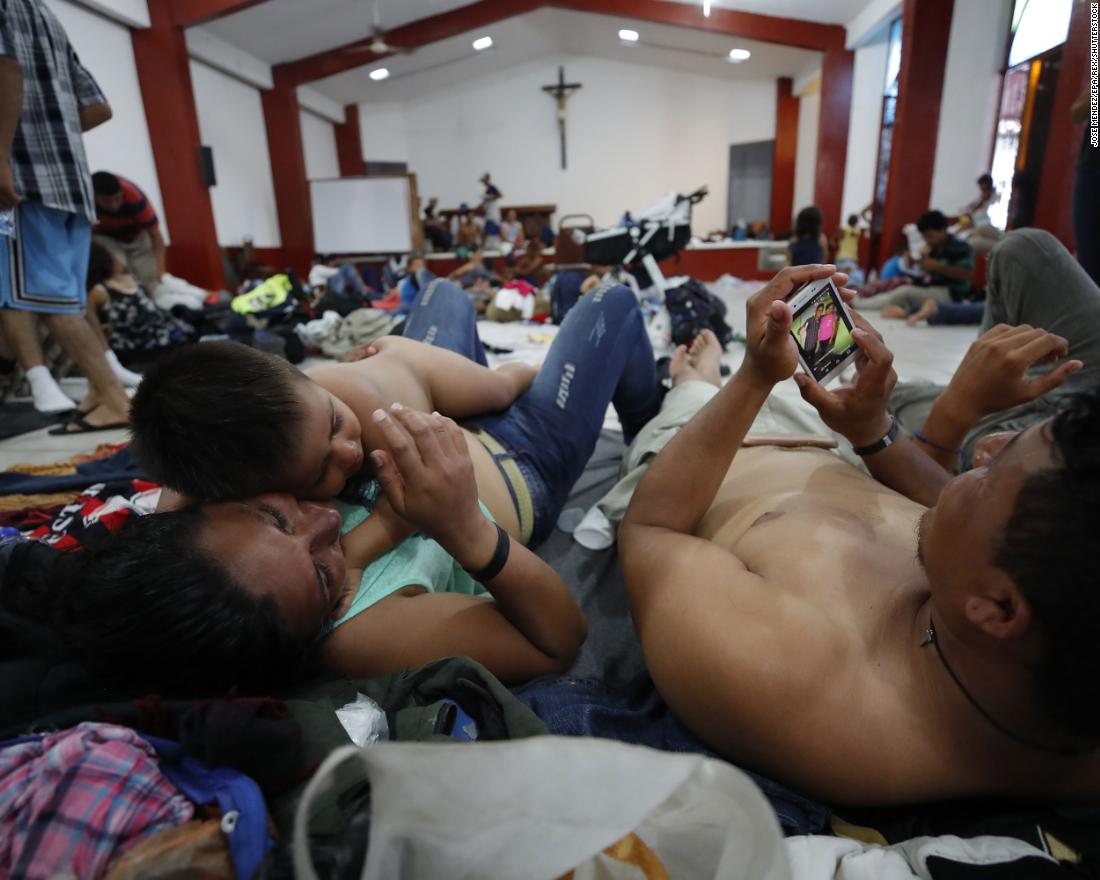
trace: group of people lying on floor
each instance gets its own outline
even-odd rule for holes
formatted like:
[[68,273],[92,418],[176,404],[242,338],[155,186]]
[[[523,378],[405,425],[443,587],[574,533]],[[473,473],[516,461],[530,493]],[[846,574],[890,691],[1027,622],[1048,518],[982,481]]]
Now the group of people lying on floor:
[[[27,607],[45,608],[67,644],[97,670],[140,687],[194,692],[263,691],[316,671],[372,676],[452,655],[471,656],[507,683],[568,669],[585,637],[585,620],[563,579],[531,550],[550,534],[614,404],[626,439],[648,451],[626,480],[633,489],[618,537],[635,628],[655,684],[670,706],[701,739],[729,759],[832,802],[884,804],[958,796],[1011,795],[1066,801],[1100,792],[1097,614],[1100,610],[1091,549],[1100,496],[1100,292],[1067,252],[1046,232],[1011,233],[994,253],[985,329],[948,387],[898,386],[885,343],[857,312],[854,336],[862,352],[854,384],[830,390],[795,374],[802,397],[821,415],[820,437],[784,441],[795,421],[772,390],[794,374],[798,361],[787,297],[804,281],[846,277],[821,264],[785,269],[748,300],[745,361],[724,387],[719,378],[720,345],[707,333],[672,358],[673,387],[663,405],[652,352],[635,295],[623,285],[598,285],[570,311],[539,370],[513,363],[489,370],[468,296],[445,278],[421,286],[402,336],[382,338],[360,361],[298,370],[245,346],[215,343],[178,348],[149,371],[132,403],[134,450],[150,476],[165,486],[159,513],[139,518],[99,548],[60,558]],[[829,449],[836,439],[865,466],[857,469]]]

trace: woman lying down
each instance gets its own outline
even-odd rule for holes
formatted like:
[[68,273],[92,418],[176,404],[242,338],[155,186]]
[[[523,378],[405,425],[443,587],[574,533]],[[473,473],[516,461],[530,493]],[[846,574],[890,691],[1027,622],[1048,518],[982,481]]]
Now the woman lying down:
[[[131,687],[148,686],[164,691],[219,693],[235,686],[253,692],[284,685],[320,667],[349,676],[374,676],[454,655],[471,656],[504,681],[518,681],[569,668],[587,631],[583,615],[563,581],[546,563],[496,525],[479,499],[473,468],[461,429],[448,418],[397,408],[381,421],[390,452],[373,452],[378,479],[361,488],[357,504],[303,502],[285,494],[267,494],[236,502],[213,503],[142,517],[127,525],[105,547],[61,559],[34,603],[58,628],[65,643],[93,668]],[[153,574],[147,560],[158,560]]]

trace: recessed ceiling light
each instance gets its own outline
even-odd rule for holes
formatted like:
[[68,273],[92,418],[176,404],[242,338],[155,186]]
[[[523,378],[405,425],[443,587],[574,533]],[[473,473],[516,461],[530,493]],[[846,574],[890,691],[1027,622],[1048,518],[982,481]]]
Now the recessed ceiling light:
[[372,70],[368,73],[370,78],[375,81],[380,81],[384,80],[390,76],[390,73],[388,69],[383,67]]
[[743,62],[751,57],[751,51],[744,49],[736,48],[729,51],[728,59],[730,62],[737,63]]
[[635,43],[639,41],[639,34],[636,30],[630,29],[619,29],[618,34],[620,40],[629,43]]
[[481,51],[490,48],[493,44],[493,39],[489,36],[484,36],[473,41],[473,48],[478,51]]

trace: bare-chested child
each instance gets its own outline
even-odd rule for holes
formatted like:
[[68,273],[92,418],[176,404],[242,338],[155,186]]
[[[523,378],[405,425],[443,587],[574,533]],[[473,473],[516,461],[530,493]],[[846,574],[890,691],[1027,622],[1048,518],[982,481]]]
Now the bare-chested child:
[[[201,344],[172,353],[149,371],[133,403],[134,446],[150,475],[185,498],[203,502],[142,519],[85,564],[67,638],[83,655],[155,685],[222,692],[232,685],[261,689],[284,681],[317,651],[327,669],[349,675],[375,675],[458,654],[476,658],[503,680],[516,681],[568,668],[584,636],[584,619],[562,578],[526,547],[546,538],[597,440],[611,402],[630,437],[656,413],[659,402],[654,359],[636,298],[626,287],[606,285],[586,296],[567,316],[539,371],[517,365],[489,371],[467,295],[445,279],[427,282],[414,302],[403,338],[383,338],[362,362],[318,366],[304,375],[283,361],[236,344]],[[344,491],[340,507],[327,502]]]
[[[891,354],[864,321],[854,335],[866,356],[853,387],[828,391],[798,376],[803,396],[861,453],[870,477],[823,449],[741,448],[774,385],[792,376],[798,361],[785,299],[803,279],[828,277],[833,267],[786,269],[748,302],[747,353],[740,370],[662,450],[640,481],[618,535],[634,620],[653,680],[669,704],[695,733],[727,757],[831,802],[883,804],[968,796],[1021,796],[1064,801],[1100,795],[1100,653],[1096,622],[1100,611],[1093,552],[1095,523],[1100,520],[1100,397],[1095,390],[1070,403],[1064,412],[1011,438],[990,437],[981,443],[974,470],[953,478],[895,428],[886,403],[895,380]],[[1032,364],[1067,355],[1066,339],[1029,327],[1005,327],[979,353],[1007,368],[990,377],[1001,399],[1029,400],[1081,368],[1080,362],[1064,362],[1044,379],[1026,375]]]

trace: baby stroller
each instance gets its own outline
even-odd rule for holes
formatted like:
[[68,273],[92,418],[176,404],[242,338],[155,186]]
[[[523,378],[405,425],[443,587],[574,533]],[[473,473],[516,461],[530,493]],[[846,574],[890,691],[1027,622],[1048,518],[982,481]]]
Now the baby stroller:
[[590,233],[585,238],[585,261],[599,265],[625,266],[634,274],[643,289],[654,285],[663,296],[668,285],[657,263],[676,254],[690,242],[692,206],[703,200],[709,192],[705,186],[690,194],[669,193],[639,213],[631,226]]

